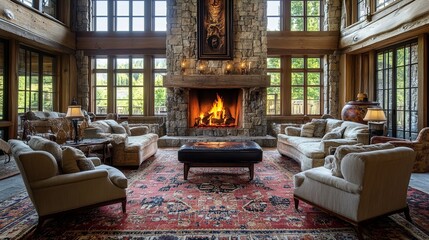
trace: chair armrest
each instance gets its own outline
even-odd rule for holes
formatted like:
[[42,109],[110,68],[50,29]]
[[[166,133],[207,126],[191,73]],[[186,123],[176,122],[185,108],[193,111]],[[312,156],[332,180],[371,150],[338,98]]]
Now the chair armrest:
[[108,174],[107,170],[103,169],[97,169],[95,170],[85,171],[76,173],[59,175],[46,179],[38,181],[33,182],[30,184],[32,189],[40,189],[45,188],[62,185],[71,184],[79,182],[86,181],[91,179],[102,178],[107,178]]
[[342,139],[334,139],[322,140],[320,144],[320,150],[322,150],[325,154],[325,156],[330,155],[330,150],[329,152],[330,147],[337,147],[343,145],[353,145],[358,143],[356,140],[352,139],[344,139],[340,138]]
[[289,126],[290,127],[286,127],[285,130],[285,134],[289,136],[300,136],[301,132],[301,128],[297,127]]
[[399,138],[383,136],[373,136],[371,139],[371,144],[384,143],[390,142],[393,141],[397,142],[398,141],[407,141],[409,140]]
[[349,182],[342,178],[337,177],[332,175],[330,171],[318,171],[319,169],[317,168],[324,168],[324,167],[313,168],[304,172],[305,176],[313,180],[317,181],[326,185],[334,187],[343,191],[355,194],[360,192],[362,189],[362,187],[353,183]]

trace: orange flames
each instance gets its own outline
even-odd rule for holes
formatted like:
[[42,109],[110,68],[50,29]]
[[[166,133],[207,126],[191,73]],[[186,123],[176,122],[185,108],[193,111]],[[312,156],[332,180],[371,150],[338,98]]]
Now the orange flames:
[[195,119],[195,126],[210,126],[229,125],[235,122],[235,120],[231,115],[230,111],[225,107],[223,99],[217,93],[216,95],[216,99],[213,103],[211,109],[207,112],[201,112],[198,118]]

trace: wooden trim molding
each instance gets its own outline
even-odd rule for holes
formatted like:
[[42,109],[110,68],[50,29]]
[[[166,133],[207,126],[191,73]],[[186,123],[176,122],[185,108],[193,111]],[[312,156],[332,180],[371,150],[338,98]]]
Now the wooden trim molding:
[[267,32],[268,52],[269,54],[273,54],[280,53],[285,54],[285,52],[291,54],[295,53],[306,54],[314,53],[313,54],[333,53],[336,49],[337,50],[340,33],[337,31],[323,31],[319,32]]

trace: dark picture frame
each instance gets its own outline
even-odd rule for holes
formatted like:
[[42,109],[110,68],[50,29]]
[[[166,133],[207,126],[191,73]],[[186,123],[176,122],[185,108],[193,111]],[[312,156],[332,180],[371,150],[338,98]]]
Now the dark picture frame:
[[198,10],[198,30],[197,34],[198,40],[198,59],[233,59],[233,0],[198,0],[197,4]]

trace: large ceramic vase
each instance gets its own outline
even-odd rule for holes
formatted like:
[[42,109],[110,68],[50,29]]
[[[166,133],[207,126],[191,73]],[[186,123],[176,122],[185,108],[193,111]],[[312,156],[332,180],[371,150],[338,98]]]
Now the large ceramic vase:
[[368,108],[380,108],[380,106],[378,102],[366,101],[349,101],[343,108],[341,114],[342,120],[356,122],[366,124],[368,123],[362,119],[364,118]]

